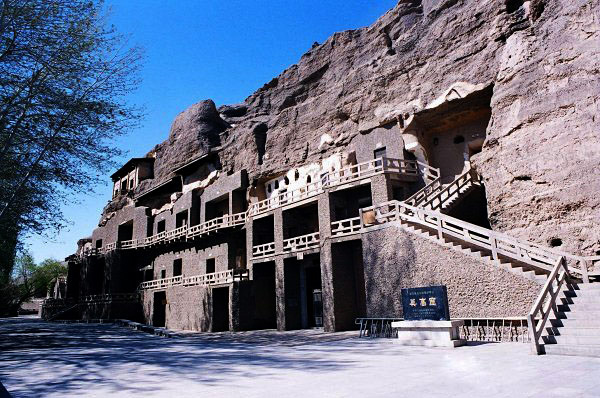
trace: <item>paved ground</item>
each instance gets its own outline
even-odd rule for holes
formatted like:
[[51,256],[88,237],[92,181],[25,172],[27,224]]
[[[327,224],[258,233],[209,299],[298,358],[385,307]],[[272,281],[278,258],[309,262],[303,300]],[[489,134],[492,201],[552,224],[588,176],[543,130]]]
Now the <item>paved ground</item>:
[[374,397],[459,397],[600,397],[600,359],[530,355],[526,345],[519,343],[494,343],[475,345],[451,350],[401,347],[386,339],[357,339],[355,333],[327,334],[316,331],[284,332],[270,331],[192,335],[181,338],[167,339],[111,325],[77,324],[48,324],[35,319],[0,319],[0,380],[14,397],[216,397],[252,397],[342,397],[351,396]]

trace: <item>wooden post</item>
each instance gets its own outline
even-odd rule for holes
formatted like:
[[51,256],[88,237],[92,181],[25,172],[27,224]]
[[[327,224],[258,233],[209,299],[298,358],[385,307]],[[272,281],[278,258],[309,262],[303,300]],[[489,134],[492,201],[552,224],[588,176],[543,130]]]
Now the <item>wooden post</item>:
[[584,283],[589,283],[588,268],[587,270],[588,265],[588,261],[582,259],[580,262],[581,266],[582,275],[582,279]]
[[437,224],[438,238],[442,241],[444,241],[442,227],[442,221],[440,217],[441,216],[437,216],[436,223]]
[[497,240],[495,236],[491,236],[490,238],[491,242],[490,241],[491,245],[492,257],[494,260],[498,260],[497,245]]

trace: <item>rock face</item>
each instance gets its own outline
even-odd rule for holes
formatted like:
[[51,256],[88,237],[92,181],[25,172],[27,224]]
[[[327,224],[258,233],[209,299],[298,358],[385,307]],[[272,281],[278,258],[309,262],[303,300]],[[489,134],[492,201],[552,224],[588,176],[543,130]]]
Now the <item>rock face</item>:
[[[420,140],[435,121],[431,109],[457,103],[469,96],[485,93],[488,122],[483,149],[469,160],[485,180],[491,227],[546,245],[560,246],[566,250],[590,255],[600,250],[600,213],[599,122],[600,72],[599,2],[586,0],[479,1],[473,0],[415,0],[400,2],[369,27],[336,33],[322,44],[313,46],[301,59],[247,98],[244,103],[216,108],[212,101],[202,101],[179,115],[173,124],[168,140],[156,147],[149,155],[156,156],[154,185],[169,179],[174,168],[220,145],[220,161],[225,171],[247,169],[251,181],[280,174],[293,167],[322,159],[345,148],[356,146],[361,137],[382,126],[396,126],[400,148],[408,149],[410,139]],[[411,129],[426,116],[429,123],[416,133]]]

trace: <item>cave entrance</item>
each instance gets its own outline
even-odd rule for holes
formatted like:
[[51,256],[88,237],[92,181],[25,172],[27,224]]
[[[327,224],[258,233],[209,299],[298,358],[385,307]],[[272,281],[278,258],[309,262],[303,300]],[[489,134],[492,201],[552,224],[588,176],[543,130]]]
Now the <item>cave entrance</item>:
[[321,276],[320,259],[319,254],[310,254],[300,260],[295,257],[284,259],[285,317],[286,330],[302,329],[318,327],[322,327],[323,323],[321,287]]
[[469,167],[471,157],[481,151],[486,135],[486,130],[491,117],[491,108],[490,104],[493,90],[493,85],[481,90],[473,92],[461,98],[457,98],[444,102],[438,106],[424,111],[415,115],[414,128],[418,134],[420,144],[425,150],[429,164],[434,167],[440,168],[442,183],[448,183],[452,181]]
[[366,316],[366,294],[361,240],[352,240],[344,242],[332,244],[332,271],[334,310],[335,323],[334,325],[335,331],[356,329],[355,318]]
[[338,221],[360,216],[359,209],[372,206],[372,193],[370,183],[355,187],[331,192],[329,196],[330,205],[333,210],[332,214],[333,218],[332,221]]
[[123,241],[128,241],[133,239],[133,220],[131,220],[126,222],[119,225],[118,228],[118,241],[122,242]]
[[153,312],[152,325],[156,327],[165,327],[166,317],[166,306],[167,302],[166,297],[166,291],[161,291],[159,292],[155,292],[153,298]]
[[253,291],[255,307],[253,325],[255,329],[273,329],[277,328],[276,298],[275,273],[275,261],[253,264]]
[[212,332],[229,331],[229,287],[212,288]]

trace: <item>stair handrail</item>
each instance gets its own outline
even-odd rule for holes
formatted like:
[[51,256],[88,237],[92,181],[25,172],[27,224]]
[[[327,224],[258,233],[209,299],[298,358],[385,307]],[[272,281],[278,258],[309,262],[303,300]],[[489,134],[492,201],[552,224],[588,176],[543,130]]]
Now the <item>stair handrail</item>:
[[545,353],[544,345],[539,342],[544,330],[545,325],[551,313],[557,313],[556,300],[564,282],[570,280],[570,276],[565,257],[560,257],[540,292],[527,317],[528,323],[528,327],[530,331],[532,344],[532,352],[539,355]]
[[416,192],[408,198],[403,201],[413,206],[420,206],[421,203],[427,201],[430,195],[434,194],[437,191],[442,187],[441,180],[439,176],[434,178],[431,182],[427,183],[425,186]]
[[[556,260],[559,256],[550,250],[538,248],[506,234],[481,227],[455,218],[436,211],[412,206],[400,201],[394,200],[377,205],[361,209],[361,213],[372,211],[376,213],[375,217],[378,223],[393,221],[410,221],[438,231],[438,238],[442,239],[444,235],[452,236],[490,250],[494,259],[498,259],[498,253],[541,269],[545,272],[550,272]],[[367,228],[371,225],[365,225],[363,219],[363,228]],[[580,272],[577,268],[572,271]]]
[[[450,183],[443,185],[443,188],[432,193],[429,198],[422,203],[421,207],[429,206],[431,210],[441,209],[445,201],[451,198],[453,194],[461,191],[459,190],[469,183],[475,182],[479,182],[480,179],[475,170],[470,167],[468,169],[457,177]],[[445,197],[442,196],[446,193]],[[437,198],[437,204],[435,201]]]

